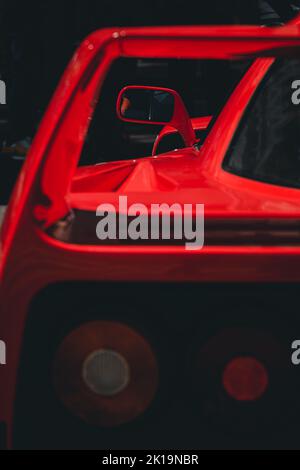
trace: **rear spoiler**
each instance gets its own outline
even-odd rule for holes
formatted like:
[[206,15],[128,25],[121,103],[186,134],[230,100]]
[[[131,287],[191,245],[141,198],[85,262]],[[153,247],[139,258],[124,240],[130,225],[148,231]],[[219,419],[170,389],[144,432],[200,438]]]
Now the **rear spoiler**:
[[268,28],[254,26],[194,26],[139,28],[112,28],[99,30],[86,38],[75,54],[66,71],[49,106],[25,163],[24,174],[30,175],[26,180],[26,190],[17,188],[24,201],[29,190],[36,195],[30,199],[34,206],[34,218],[46,227],[51,226],[54,222],[68,214],[70,209],[69,198],[71,186],[84,141],[99,89],[99,84],[102,84],[112,63],[119,58],[126,57],[130,58],[195,59],[235,59],[243,57],[294,56],[300,55],[300,29],[298,24],[290,24],[284,27]]
[[296,56],[300,55],[300,26],[296,24],[273,28],[253,26],[213,26],[177,27],[129,28],[119,32],[121,52],[123,57],[195,59],[239,59],[243,57],[255,58],[262,57]]

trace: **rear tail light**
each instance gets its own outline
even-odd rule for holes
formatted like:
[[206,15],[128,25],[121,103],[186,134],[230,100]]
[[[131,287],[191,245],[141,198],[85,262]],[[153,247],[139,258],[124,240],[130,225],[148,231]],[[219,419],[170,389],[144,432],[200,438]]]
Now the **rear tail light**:
[[58,396],[65,406],[74,414],[90,424],[107,427],[113,427],[132,421],[147,410],[155,396],[158,384],[158,368],[155,356],[148,342],[139,333],[125,325],[114,322],[97,321],[85,324],[73,331],[64,339],[57,352],[54,362],[54,385]]
[[255,401],[261,398],[267,390],[269,380],[267,371],[263,364],[254,358],[250,357],[240,357],[229,362],[226,367],[223,374],[223,385],[229,396],[238,401]]
[[282,410],[291,392],[292,387],[287,369],[287,360],[284,348],[271,334],[254,328],[233,328],[223,330],[211,339],[201,348],[197,358],[196,389],[199,404],[198,409],[204,419],[209,421],[214,426],[220,426],[233,432],[256,432],[257,426],[273,428],[277,427],[284,418]]
[[83,377],[84,381],[91,391],[103,396],[114,396],[122,392],[130,383],[130,366],[124,357],[115,351],[107,350],[100,350],[92,353],[86,360],[83,365]]

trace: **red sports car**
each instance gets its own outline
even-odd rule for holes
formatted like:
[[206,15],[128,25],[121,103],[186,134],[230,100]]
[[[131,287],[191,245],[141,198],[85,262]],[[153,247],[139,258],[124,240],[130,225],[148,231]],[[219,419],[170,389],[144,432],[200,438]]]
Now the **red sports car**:
[[[109,29],[94,33],[83,42],[67,69],[45,115],[11,197],[1,233],[0,260],[0,338],[5,348],[6,364],[0,365],[0,419],[2,447],[11,449],[70,448],[109,449],[171,449],[300,447],[298,434],[300,377],[291,359],[291,345],[300,335],[298,304],[300,270],[300,109],[297,103],[300,74],[300,31],[297,21],[285,27],[271,28],[245,27],[193,27]],[[105,141],[104,129],[111,116],[103,91],[109,71],[118,60],[246,60],[249,66],[219,114],[191,120],[178,90],[147,83],[126,83],[116,89],[119,126],[156,125],[159,133],[152,156],[125,160],[118,158],[113,133],[105,135],[112,150],[106,159],[90,162],[89,128],[97,102],[105,104],[102,119],[93,121]],[[204,207],[204,241],[193,249],[187,249],[186,240],[176,237],[175,210],[169,213],[170,237],[164,237],[160,225],[154,239],[141,236],[131,239],[121,236],[119,217],[117,237],[99,237],[99,205],[106,204],[105,217],[122,197],[142,211],[154,204],[167,208],[189,206],[194,223],[197,206]],[[159,147],[165,137],[179,137],[183,142],[182,148],[159,154]]]

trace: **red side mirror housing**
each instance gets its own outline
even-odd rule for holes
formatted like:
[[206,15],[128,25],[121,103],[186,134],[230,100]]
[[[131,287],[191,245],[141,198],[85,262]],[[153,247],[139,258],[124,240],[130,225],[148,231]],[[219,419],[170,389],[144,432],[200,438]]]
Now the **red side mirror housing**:
[[170,126],[178,131],[182,137],[187,147],[193,146],[197,141],[195,133],[188,113],[181,97],[175,90],[165,88],[145,86],[127,86],[120,91],[117,102],[117,115],[122,121],[136,123]]

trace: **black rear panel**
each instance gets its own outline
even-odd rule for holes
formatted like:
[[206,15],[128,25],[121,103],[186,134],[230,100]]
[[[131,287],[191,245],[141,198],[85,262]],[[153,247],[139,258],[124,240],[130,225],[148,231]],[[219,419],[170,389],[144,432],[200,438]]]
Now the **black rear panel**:
[[[293,366],[291,360],[293,341],[300,338],[299,285],[143,284],[67,283],[49,286],[35,298],[28,316],[18,382],[14,429],[14,448],[19,449],[180,449],[300,448],[298,422],[300,418],[300,367]],[[92,320],[110,320],[125,323],[141,333],[150,342],[159,362],[160,384],[156,399],[146,413],[132,423],[113,429],[91,427],[70,414],[56,396],[53,387],[52,373],[53,357],[63,338],[76,327]],[[269,388],[262,398],[256,402],[239,403],[228,396],[222,384],[222,375],[227,364],[234,358],[252,356],[264,363],[269,375]]]

